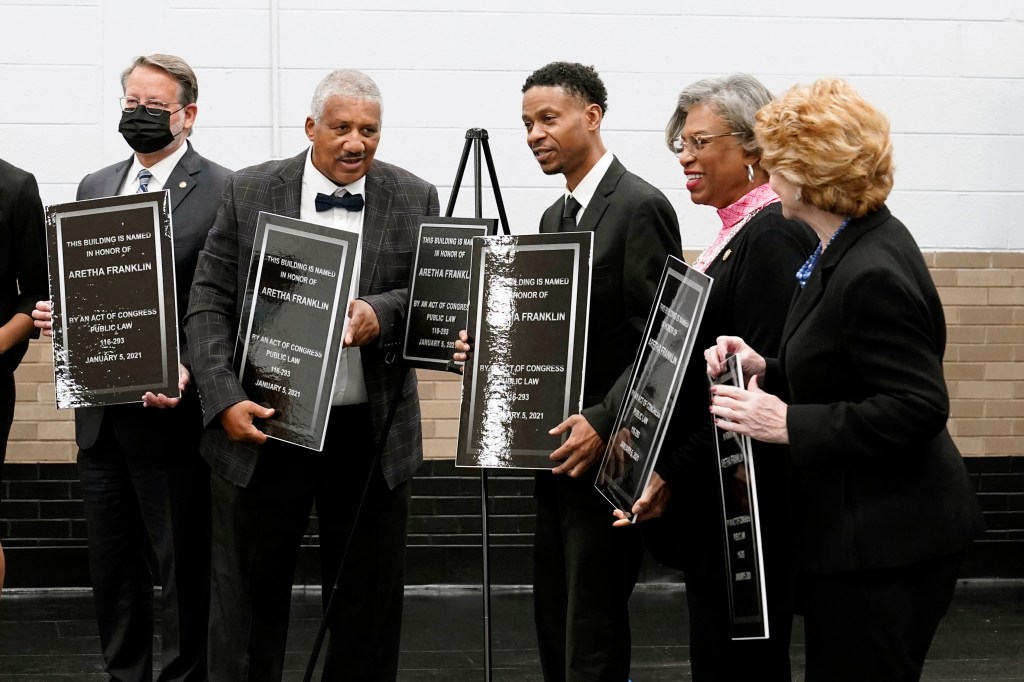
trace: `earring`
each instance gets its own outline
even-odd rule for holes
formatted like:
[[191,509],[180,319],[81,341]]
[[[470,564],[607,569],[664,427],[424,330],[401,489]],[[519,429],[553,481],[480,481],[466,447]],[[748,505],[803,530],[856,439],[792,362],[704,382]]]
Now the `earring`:
[[797,188],[794,195],[794,200],[797,202],[801,202],[802,199],[801,188]]
[[748,182],[753,182],[754,180],[754,170],[751,164],[747,164],[746,169],[747,167],[747,172]]

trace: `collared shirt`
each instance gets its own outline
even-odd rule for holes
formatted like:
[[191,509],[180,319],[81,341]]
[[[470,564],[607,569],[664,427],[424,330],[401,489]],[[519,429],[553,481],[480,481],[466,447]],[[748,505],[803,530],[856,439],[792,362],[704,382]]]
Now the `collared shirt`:
[[133,157],[133,161],[119,195],[125,196],[137,193],[139,186],[138,173],[145,168],[153,175],[147,186],[147,192],[157,192],[163,190],[170,175],[188,149],[189,144],[187,141],[168,156],[152,166],[147,168],[141,164],[136,153]]
[[[353,274],[349,300],[357,298],[362,248],[362,235],[364,211],[350,211],[339,208],[318,212],[314,206],[317,193],[333,194],[340,188],[313,165],[310,147],[303,171],[300,210],[300,219],[328,227],[349,231],[360,235],[355,261],[355,270]],[[367,402],[368,398],[359,347],[342,348],[337,369],[332,405],[349,405]],[[363,194],[365,200],[365,176],[343,187],[351,194]]]
[[576,221],[578,225],[599,184],[611,166],[614,156],[610,151],[606,151],[604,155],[599,159],[574,190],[570,191],[566,187],[565,196],[572,196],[579,202],[581,206],[576,215]]
[[778,196],[770,187],[767,182],[756,187],[732,204],[717,211],[722,223],[722,227],[712,242],[700,255],[692,265],[697,270],[705,273],[707,269],[744,225],[748,223],[757,213],[765,207],[780,200]]

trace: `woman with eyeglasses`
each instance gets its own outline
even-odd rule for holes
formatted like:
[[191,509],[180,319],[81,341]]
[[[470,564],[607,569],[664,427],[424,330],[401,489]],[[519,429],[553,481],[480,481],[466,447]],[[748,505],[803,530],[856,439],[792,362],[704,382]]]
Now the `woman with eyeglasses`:
[[[884,204],[894,179],[888,120],[842,80],[821,80],[808,87],[796,87],[758,113],[755,134],[785,216],[807,221],[819,243],[798,273],[800,289],[789,311],[779,349],[727,335],[705,352],[709,373],[719,373],[725,355],[735,353],[752,380],[747,389],[715,387],[712,412],[721,428],[749,436],[763,443],[788,444],[793,476],[794,558],[797,570],[797,610],[805,617],[807,681],[918,680],[935,629],[947,610],[967,546],[984,525],[961,458],[947,430],[949,403],[942,365],[946,332],[941,302],[920,250],[909,232]],[[778,360],[767,361],[755,349]]]
[[[708,407],[708,389],[704,359],[696,352],[688,367],[673,418],[673,432],[660,455],[650,484],[631,511],[639,522],[665,516],[645,527],[649,548],[658,560],[684,570],[690,626],[690,657],[693,680],[790,680],[789,643],[792,618],[786,535],[776,528],[785,521],[787,499],[785,461],[777,446],[755,448],[755,473],[760,503],[770,636],[769,640],[732,641],[732,637],[719,475],[720,470]],[[769,91],[751,75],[737,74],[728,77],[697,81],[683,90],[666,128],[666,141],[682,168],[692,202],[714,208],[721,224],[717,236],[692,265],[714,279],[695,348],[703,348],[721,335],[746,335],[766,347],[777,346],[787,308],[796,288],[795,273],[813,248],[813,237],[807,228],[782,216],[778,200],[760,163],[761,152],[753,134],[754,114],[772,99]],[[621,510],[618,524],[629,523]]]

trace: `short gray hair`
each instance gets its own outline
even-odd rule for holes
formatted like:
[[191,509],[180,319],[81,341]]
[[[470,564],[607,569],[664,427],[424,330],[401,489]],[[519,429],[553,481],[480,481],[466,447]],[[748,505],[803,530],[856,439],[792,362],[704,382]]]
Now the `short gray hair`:
[[677,105],[666,127],[665,137],[668,148],[673,149],[672,141],[680,136],[690,110],[701,103],[706,105],[722,118],[733,132],[741,134],[737,136],[744,151],[760,156],[760,149],[753,133],[756,112],[773,99],[771,92],[757,79],[747,74],[737,73],[724,78],[715,78],[700,80],[686,87],[679,95]]
[[375,102],[380,109],[382,116],[383,106],[382,98],[379,88],[371,78],[362,72],[354,70],[335,70],[329,74],[319,83],[314,92],[311,104],[311,115],[316,123],[320,122],[327,100],[332,97],[337,96],[353,99]]

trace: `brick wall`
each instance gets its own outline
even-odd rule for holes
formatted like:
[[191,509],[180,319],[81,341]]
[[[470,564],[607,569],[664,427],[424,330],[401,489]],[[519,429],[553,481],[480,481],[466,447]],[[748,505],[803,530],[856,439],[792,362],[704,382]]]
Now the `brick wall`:
[[[975,543],[962,574],[966,577],[1024,577],[1024,565],[1019,561],[1024,543],[1024,253],[934,252],[925,255],[945,305],[948,333],[945,369],[951,398],[950,428],[967,461],[989,528],[982,542]],[[72,411],[53,408],[52,364],[49,341],[36,341],[18,372],[18,403],[8,451],[4,503],[0,507],[0,533],[8,552],[8,584],[21,586],[87,585],[84,529],[75,470]],[[415,477],[409,533],[409,582],[472,584],[480,580],[480,474],[474,470],[456,469],[451,461],[456,450],[461,382],[455,374],[419,371],[427,463]],[[493,583],[528,584],[532,543],[532,477],[527,471],[489,473],[491,561]],[[311,584],[316,577],[315,520],[307,536],[298,581]],[[676,580],[678,575],[649,561],[644,573],[648,581]],[[690,262],[697,254],[687,251],[684,255]]]
[[[950,430],[965,457],[1024,456],[1024,252],[926,252],[926,258],[945,306],[948,334],[945,368],[951,401]],[[53,407],[54,397],[50,341],[34,341],[17,373],[18,404],[7,455],[10,462],[74,462],[73,417],[71,410],[58,411]],[[453,458],[456,450],[461,382],[455,374],[419,370],[426,459]],[[688,250],[684,255],[691,263],[697,253]]]

